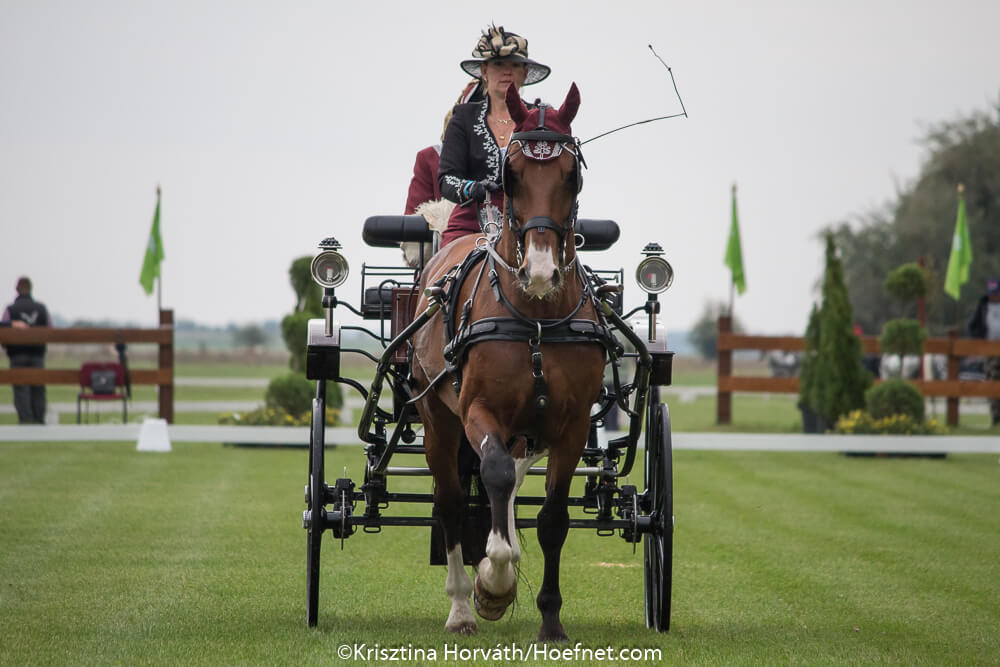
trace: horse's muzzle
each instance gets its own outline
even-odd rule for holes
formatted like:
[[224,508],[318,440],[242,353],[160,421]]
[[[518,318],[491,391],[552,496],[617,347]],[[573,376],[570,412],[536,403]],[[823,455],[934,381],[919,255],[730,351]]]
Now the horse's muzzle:
[[524,260],[517,272],[517,277],[523,290],[532,297],[543,298],[555,290],[562,284],[563,276],[554,252],[559,247],[537,247],[535,243],[530,242],[526,244]]

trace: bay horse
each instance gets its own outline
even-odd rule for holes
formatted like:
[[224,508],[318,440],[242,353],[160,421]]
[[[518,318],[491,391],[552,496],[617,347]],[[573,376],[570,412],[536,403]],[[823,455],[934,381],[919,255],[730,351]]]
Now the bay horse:
[[[415,334],[412,373],[415,389],[424,392],[415,402],[423,424],[426,459],[434,480],[434,513],[443,529],[447,558],[446,592],[452,603],[445,629],[455,633],[474,634],[478,627],[469,598],[473,592],[476,611],[485,619],[498,620],[515,597],[520,550],[515,527],[514,498],[530,466],[547,455],[544,502],[537,516],[537,535],[544,557],[544,577],[536,602],[542,618],[538,641],[567,639],[559,614],[562,603],[559,586],[560,555],[569,527],[568,496],[572,478],[589,436],[591,407],[601,391],[606,349],[592,337],[573,332],[601,327],[592,290],[576,255],[574,226],[582,167],[578,143],[572,138],[570,126],[581,100],[574,82],[560,108],[527,108],[512,85],[505,98],[516,128],[503,163],[504,214],[494,234],[461,236],[434,255],[421,274],[419,313],[431,303],[423,289],[449,290],[446,307]],[[479,475],[489,501],[491,525],[474,584],[463,566],[462,531],[467,499],[460,480],[459,459],[463,436],[479,458]]]

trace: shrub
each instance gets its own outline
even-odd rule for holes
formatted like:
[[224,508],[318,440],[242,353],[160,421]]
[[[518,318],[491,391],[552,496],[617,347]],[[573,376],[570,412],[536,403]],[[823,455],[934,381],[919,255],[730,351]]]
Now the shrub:
[[879,341],[881,351],[886,354],[909,355],[919,356],[923,354],[923,343],[927,336],[927,332],[917,321],[912,319],[899,318],[890,320],[884,325]]
[[289,270],[289,278],[296,295],[296,301],[295,312],[308,312],[314,317],[321,317],[323,312],[321,304],[322,296],[322,288],[316,284],[311,275],[311,265],[314,257],[308,256],[303,256],[294,260]]
[[281,322],[281,329],[282,337],[290,354],[289,366],[294,370],[305,372],[305,358],[307,346],[307,339],[308,322],[313,316],[306,312],[295,312],[285,316]]
[[910,383],[900,379],[891,379],[869,389],[865,394],[865,399],[868,411],[875,420],[896,415],[906,415],[920,422],[924,417],[924,399],[918,390]]
[[933,419],[924,422],[905,414],[899,414],[877,419],[867,412],[860,410],[854,410],[842,416],[835,425],[833,431],[840,434],[878,435],[883,434],[910,435],[942,435],[946,430]]
[[884,283],[884,287],[888,293],[896,299],[905,302],[914,301],[926,295],[928,283],[925,271],[917,263],[906,263],[889,272]]
[[290,369],[298,371],[305,371],[306,336],[309,319],[323,317],[322,300],[322,290],[312,279],[310,269],[312,257],[304,256],[293,261],[289,271],[290,282],[296,295],[296,304],[293,312],[282,319],[281,326],[281,335],[290,354]]
[[265,400],[268,407],[278,408],[291,415],[297,416],[311,412],[312,400],[315,391],[314,384],[308,380],[303,375],[293,372],[275,378],[270,381],[265,396]]

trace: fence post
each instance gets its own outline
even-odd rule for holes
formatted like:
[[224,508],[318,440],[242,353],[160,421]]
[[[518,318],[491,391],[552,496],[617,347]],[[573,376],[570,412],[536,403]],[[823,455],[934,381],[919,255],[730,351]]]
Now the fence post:
[[[958,330],[952,327],[948,332],[947,378],[948,382],[953,382],[957,384],[959,377],[959,363],[960,359],[955,353],[955,343],[958,338]],[[953,427],[959,425],[959,403],[960,399],[958,395],[948,395],[946,404],[947,424]]]
[[716,423],[720,425],[731,424],[731,406],[732,396],[731,392],[722,390],[722,380],[732,375],[732,350],[722,348],[718,343],[723,334],[731,333],[732,327],[732,318],[727,315],[720,315],[718,319],[717,362],[717,414]]
[[160,371],[169,370],[169,383],[158,385],[159,407],[159,417],[172,424],[174,420],[174,367],[173,310],[159,310],[159,326],[169,325],[172,333],[169,343],[160,343],[158,351],[158,367]]

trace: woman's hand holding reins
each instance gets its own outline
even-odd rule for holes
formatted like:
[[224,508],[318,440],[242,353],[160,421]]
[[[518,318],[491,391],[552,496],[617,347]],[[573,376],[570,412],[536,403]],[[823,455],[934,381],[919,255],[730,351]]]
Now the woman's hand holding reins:
[[472,181],[467,182],[464,189],[464,195],[468,200],[475,201],[480,203],[486,200],[489,196],[489,194],[498,190],[500,186],[496,183],[489,179],[484,179],[476,182]]

